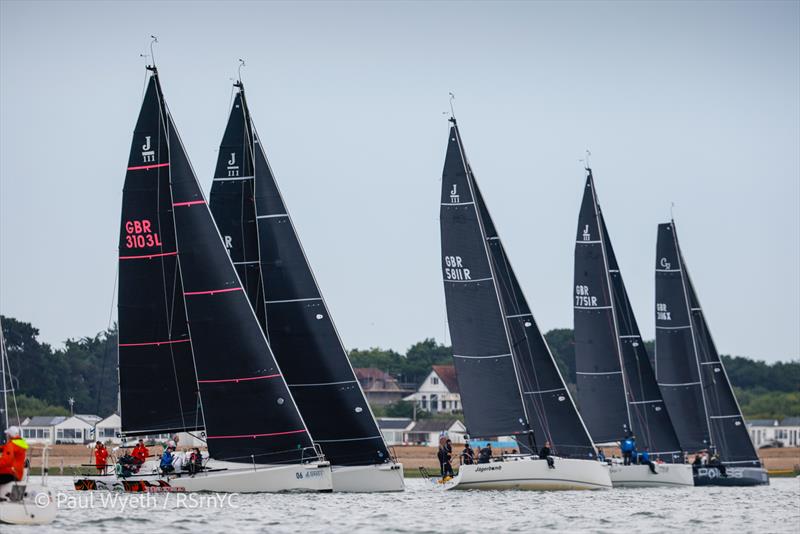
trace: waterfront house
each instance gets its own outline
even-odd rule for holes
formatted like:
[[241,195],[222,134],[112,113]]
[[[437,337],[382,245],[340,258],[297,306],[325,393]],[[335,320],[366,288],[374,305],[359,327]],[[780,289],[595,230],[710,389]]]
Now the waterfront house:
[[413,390],[403,389],[396,379],[389,374],[376,368],[355,368],[354,370],[357,378],[364,392],[369,403],[375,406],[380,406],[392,404],[402,399]]
[[121,444],[122,442],[119,436],[121,429],[121,419],[118,414],[114,413],[96,423],[95,428],[95,439],[102,442],[107,443]]
[[55,435],[54,439],[56,444],[64,443],[79,444],[88,443],[94,440],[94,430],[95,424],[101,420],[99,416],[87,414],[73,415],[54,425],[55,431]]
[[754,419],[747,422],[751,438],[756,448],[781,446],[786,447],[800,447],[800,417],[787,417],[781,420],[773,419]]
[[450,365],[433,365],[430,373],[413,394],[408,396],[403,400],[415,402],[419,409],[432,413],[454,413],[462,410],[459,387],[454,366]]
[[59,424],[68,418],[64,416],[36,416],[25,418],[20,425],[23,439],[31,443],[36,443],[53,444],[55,437],[55,425]]
[[443,420],[441,419],[426,419],[415,422],[413,426],[406,432],[406,441],[410,443],[431,446],[438,446],[440,436],[445,435],[454,443],[465,443],[466,427],[462,422],[456,419]]

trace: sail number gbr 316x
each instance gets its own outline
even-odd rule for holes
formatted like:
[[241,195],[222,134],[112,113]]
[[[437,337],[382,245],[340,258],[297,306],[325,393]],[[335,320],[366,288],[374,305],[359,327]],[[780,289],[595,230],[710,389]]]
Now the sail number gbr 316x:
[[162,243],[159,238],[158,233],[153,231],[151,221],[149,220],[133,220],[124,222],[125,233],[125,247],[129,249],[136,249],[156,247],[161,247]]

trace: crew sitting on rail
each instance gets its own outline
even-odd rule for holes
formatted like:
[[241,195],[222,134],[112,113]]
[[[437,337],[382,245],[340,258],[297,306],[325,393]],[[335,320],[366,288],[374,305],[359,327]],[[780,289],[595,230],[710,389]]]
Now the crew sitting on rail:
[[[9,426],[5,431],[6,442],[0,450],[0,485],[15,481],[21,481],[24,475],[28,445],[21,436],[19,427],[13,426]],[[4,500],[4,496],[0,495],[0,500]]]
[[137,444],[132,451],[131,456],[135,459],[136,463],[140,465],[144,463],[149,455],[149,450],[145,445],[143,439],[139,439]]
[[723,464],[718,454],[714,453],[708,461],[708,467],[716,467],[719,471],[722,477],[727,477],[726,467]]
[[173,464],[175,447],[168,444],[161,455],[160,466],[159,465],[162,474],[168,474],[175,471]]
[[648,465],[650,470],[652,474],[657,475],[658,473],[653,462],[650,459],[649,453],[646,446],[643,451],[639,452],[637,456],[637,460],[640,465]]
[[598,448],[597,451],[597,455],[596,453],[597,460],[603,463],[606,463],[606,458],[602,449]]
[[539,458],[546,460],[549,468],[553,469],[555,468],[554,464],[554,460],[551,455],[550,441],[546,441],[544,445],[540,450],[538,454]]

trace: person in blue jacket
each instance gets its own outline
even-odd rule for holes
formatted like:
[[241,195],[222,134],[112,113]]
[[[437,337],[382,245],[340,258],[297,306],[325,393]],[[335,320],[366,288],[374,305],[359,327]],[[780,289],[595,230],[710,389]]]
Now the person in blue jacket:
[[169,446],[166,447],[161,456],[160,465],[160,469],[163,474],[167,474],[174,471],[173,462],[174,457],[173,456],[174,447]]
[[646,446],[642,452],[638,453],[637,458],[639,465],[648,465],[650,470],[652,474],[657,475],[658,473],[653,462],[650,460],[649,453]]
[[623,461],[624,465],[631,465],[636,450],[635,445],[635,437],[631,432],[625,439],[621,441],[620,446],[621,451],[623,456]]

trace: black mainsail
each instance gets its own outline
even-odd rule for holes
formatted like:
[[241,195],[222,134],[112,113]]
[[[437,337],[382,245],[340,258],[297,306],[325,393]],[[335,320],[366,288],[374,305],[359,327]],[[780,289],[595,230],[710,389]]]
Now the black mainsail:
[[718,453],[723,463],[746,467],[762,467],[750,437],[746,425],[723,364],[713,342],[679,245],[674,221],[658,225],[656,269],[656,370],[659,383],[669,410],[676,422],[676,429],[683,448],[689,451],[710,449]]
[[591,435],[596,442],[619,441],[630,430],[636,435],[638,448],[650,450],[650,455],[666,461],[684,461],[678,439],[662,397],[630,303],[597,197],[592,171],[588,169],[580,212],[575,250],[574,317],[578,399],[582,414]]
[[[390,456],[322,296],[252,122],[241,82],[237,82],[238,91],[220,151],[222,160],[227,154],[248,154],[242,160],[253,160],[251,177],[235,180],[220,177],[220,166],[212,187],[211,208],[224,236],[233,235],[231,252],[233,258],[241,237],[248,236],[251,254],[235,256],[250,273],[258,290],[248,291],[251,304],[256,309],[265,309],[265,333],[311,434],[333,465],[371,465],[390,461]],[[225,145],[232,130],[246,134],[236,138],[236,144]],[[252,267],[252,260],[260,262]]]
[[170,189],[170,149],[166,133],[162,98],[157,78],[154,74],[149,80],[133,137],[123,192],[119,253],[118,315],[119,330],[118,358],[122,433],[128,435],[155,434],[197,430],[203,427],[198,398],[195,371],[184,309],[183,286],[180,277]]
[[[156,69],[151,67],[150,89],[157,97],[155,107],[145,100],[147,113],[156,114],[158,119],[149,118],[158,127],[148,134],[158,141],[169,158],[129,167],[129,173],[136,173],[137,184],[146,190],[155,189],[152,183],[168,184],[147,200],[157,200],[169,217],[160,219],[159,231],[167,232],[165,220],[173,227],[169,231],[173,247],[168,258],[175,258],[174,279],[180,282],[180,295],[173,295],[175,302],[182,301],[186,316],[174,319],[184,325],[186,332],[179,345],[188,347],[191,358],[189,365],[196,374],[196,388],[202,401],[202,421],[206,431],[210,456],[216,460],[260,464],[294,462],[316,456],[311,439],[244,291],[242,284],[226,251],[162,95]],[[130,202],[131,198],[123,198],[123,221],[143,221],[153,208],[145,202]],[[150,291],[157,296],[162,286],[143,284],[151,281],[129,277],[129,291]],[[134,137],[134,148],[144,140],[138,129]],[[145,326],[156,327],[158,322],[152,319]]]
[[534,452],[537,445],[549,440],[554,453],[565,457],[592,458],[595,453],[594,447],[527,303],[468,163],[455,119],[451,119],[447,151],[443,173],[440,219],[443,263],[442,267],[449,325],[457,374],[469,433],[474,437],[516,436],[521,448]]

